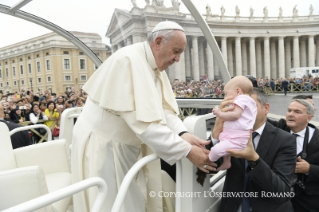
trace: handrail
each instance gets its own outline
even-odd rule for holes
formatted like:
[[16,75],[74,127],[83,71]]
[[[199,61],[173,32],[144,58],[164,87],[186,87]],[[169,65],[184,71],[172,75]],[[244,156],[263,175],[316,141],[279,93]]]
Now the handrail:
[[48,137],[47,140],[50,141],[52,140],[52,134],[51,129],[47,126],[43,124],[36,124],[38,125],[34,125],[19,127],[14,129],[10,131],[10,136],[17,132],[23,131],[26,130],[40,128],[44,128],[47,132]]
[[156,154],[153,154],[146,156],[141,159],[134,164],[125,176],[122,182],[118,193],[112,208],[111,212],[116,212],[120,211],[122,205],[126,194],[130,184],[133,179],[140,169],[148,163],[153,161],[159,158]]
[[34,211],[41,208],[60,200],[69,196],[77,193],[93,186],[97,186],[99,190],[98,196],[97,197],[93,205],[91,212],[100,212],[102,206],[106,199],[107,193],[107,186],[105,182],[105,181],[98,177],[94,177],[87,179],[69,186],[53,192],[31,200],[13,207],[7,209],[1,212],[12,212],[23,211],[25,212],[30,211]]
[[[181,194],[182,190],[182,164],[181,160],[180,160],[176,162],[176,194]],[[176,195],[175,200],[175,212],[181,212],[182,210],[182,195]]]

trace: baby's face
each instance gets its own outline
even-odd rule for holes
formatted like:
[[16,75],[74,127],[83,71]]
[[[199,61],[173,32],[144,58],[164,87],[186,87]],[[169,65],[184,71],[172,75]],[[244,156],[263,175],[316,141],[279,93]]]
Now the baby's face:
[[228,96],[235,97],[238,95],[239,95],[237,88],[233,86],[231,86],[228,84],[226,84],[226,86],[224,88],[225,97],[230,97]]

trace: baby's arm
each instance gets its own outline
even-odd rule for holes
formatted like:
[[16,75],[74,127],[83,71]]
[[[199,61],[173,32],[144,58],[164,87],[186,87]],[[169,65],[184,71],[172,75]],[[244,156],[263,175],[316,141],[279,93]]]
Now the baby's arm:
[[243,109],[236,105],[234,105],[234,109],[231,111],[223,112],[217,107],[216,106],[213,110],[213,114],[222,119],[225,121],[233,121],[238,119],[241,115],[243,111]]

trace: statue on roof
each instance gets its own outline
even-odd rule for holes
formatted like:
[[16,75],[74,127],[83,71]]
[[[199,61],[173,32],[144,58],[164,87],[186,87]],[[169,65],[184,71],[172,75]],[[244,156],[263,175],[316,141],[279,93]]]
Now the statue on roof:
[[296,4],[295,7],[293,9],[293,17],[297,17],[298,15],[298,9],[296,8],[297,6]]
[[235,13],[236,11],[236,16],[239,16],[240,14],[240,10],[236,4]]
[[221,16],[224,16],[225,10],[225,9],[222,5],[221,10]]
[[264,16],[265,18],[268,17],[268,10],[266,5],[263,9]]
[[250,17],[254,17],[253,16],[254,11],[252,7],[250,7]]
[[150,1],[149,0],[145,0],[146,5],[149,5],[150,3]]
[[136,0],[131,0],[131,1],[133,5],[133,7],[137,7]]
[[172,6],[175,8],[179,8],[180,4],[178,1],[179,0],[171,0],[172,2]]
[[207,3],[206,10],[206,16],[212,15],[211,14],[211,8]]
[[309,16],[312,16],[313,14],[314,9],[311,3],[309,10],[311,10],[309,12]]
[[283,10],[281,6],[279,9],[279,17],[282,17]]
[[164,4],[164,0],[154,0],[152,1],[153,5],[153,6],[162,7],[164,6],[163,2]]

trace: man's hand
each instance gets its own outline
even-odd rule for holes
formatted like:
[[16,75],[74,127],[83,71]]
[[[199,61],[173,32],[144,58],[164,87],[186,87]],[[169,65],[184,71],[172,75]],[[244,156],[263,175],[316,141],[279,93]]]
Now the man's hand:
[[232,150],[230,149],[226,151],[232,156],[238,158],[242,158],[247,160],[248,161],[254,161],[258,160],[259,156],[255,150],[253,145],[252,142],[252,136],[251,134],[247,145],[244,150],[239,151],[235,150]]
[[310,168],[310,164],[299,156],[297,159],[295,171],[295,173],[309,173]]
[[205,152],[203,153],[209,154],[209,150],[206,149],[205,145],[209,145],[211,141],[206,141],[199,138],[189,133],[184,133],[181,137],[192,145],[199,147]]
[[[206,173],[209,173],[209,171],[216,171],[217,164],[210,161],[208,157],[200,148],[196,146],[192,146],[190,151],[187,157],[191,162],[201,170]],[[204,167],[206,164],[206,170]]]

